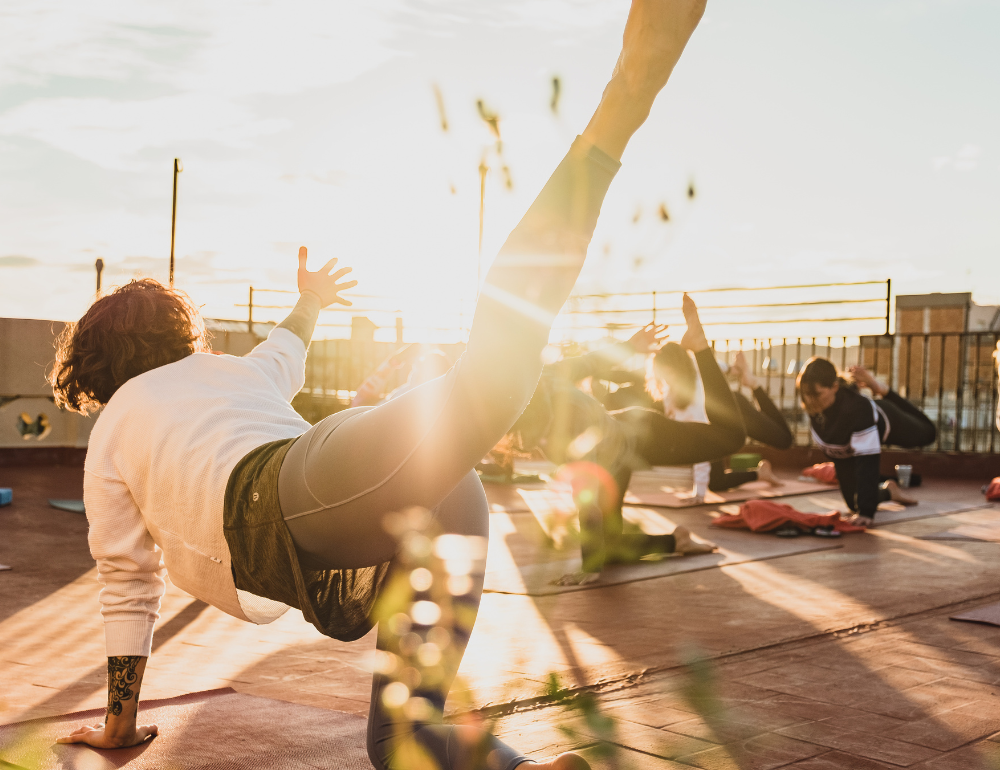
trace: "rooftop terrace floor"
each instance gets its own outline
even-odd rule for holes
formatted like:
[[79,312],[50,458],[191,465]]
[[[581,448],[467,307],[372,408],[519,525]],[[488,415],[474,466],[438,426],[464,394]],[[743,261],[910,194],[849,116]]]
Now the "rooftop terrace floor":
[[[635,767],[764,770],[789,767],[801,770],[1000,767],[1000,628],[948,620],[956,610],[1000,600],[1000,543],[920,540],[920,536],[970,524],[1000,524],[1000,506],[985,504],[977,483],[930,480],[917,493],[920,498],[954,502],[961,512],[883,526],[867,533],[840,538],[839,548],[715,568],[551,597],[487,593],[461,673],[464,691],[496,718],[498,734],[517,748],[540,757],[595,744],[595,734],[572,709],[537,701],[551,672],[566,686],[593,691],[602,710],[614,717],[618,759]],[[49,508],[47,498],[79,498],[83,471],[64,467],[10,467],[0,469],[0,485],[15,488],[15,504],[0,510],[0,562],[14,567],[0,576],[0,724],[104,706],[106,662],[95,569],[87,550],[85,517]],[[245,693],[357,714],[367,713],[373,635],[350,645],[323,638],[293,610],[267,627],[240,623],[169,585],[142,689],[143,701],[228,686]],[[613,766],[588,749],[596,769]],[[505,548],[503,538],[495,538],[490,548]],[[577,726],[572,736],[557,728]]]

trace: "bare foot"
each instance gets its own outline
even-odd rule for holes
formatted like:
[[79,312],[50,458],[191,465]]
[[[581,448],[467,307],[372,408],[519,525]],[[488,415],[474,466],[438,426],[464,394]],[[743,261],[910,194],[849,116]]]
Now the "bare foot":
[[782,486],[784,483],[774,472],[770,463],[766,460],[761,460],[756,469],[759,480],[764,481],[774,487]]
[[709,348],[708,341],[701,323],[695,302],[685,293],[682,300],[682,310],[687,327],[680,343],[683,347],[696,353]]
[[[537,762],[531,766],[533,770],[591,770],[591,766],[584,759],[574,752],[568,752],[546,762]],[[520,767],[523,765],[518,765],[515,767]]]
[[730,379],[741,382],[746,368],[746,363],[742,351],[738,351],[733,361],[729,366],[727,373]]
[[892,501],[905,505],[917,505],[919,500],[909,496],[900,488],[896,481],[888,480],[885,484],[885,488],[889,491]]
[[694,539],[689,530],[681,526],[677,526],[673,533],[675,544],[674,552],[681,555],[693,555],[711,553],[717,551],[717,546],[713,543]]
[[558,586],[578,586],[587,585],[595,582],[600,578],[601,572],[581,572],[568,573],[550,582],[550,584]]
[[749,364],[748,364],[742,351],[738,351],[734,364],[729,371],[734,372],[734,376],[743,386],[753,390],[758,387],[759,383],[756,377],[751,373]]
[[868,370],[861,366],[851,366],[849,370],[857,383],[862,386],[869,388],[875,396],[884,396],[888,392],[889,388],[878,382],[875,378]]

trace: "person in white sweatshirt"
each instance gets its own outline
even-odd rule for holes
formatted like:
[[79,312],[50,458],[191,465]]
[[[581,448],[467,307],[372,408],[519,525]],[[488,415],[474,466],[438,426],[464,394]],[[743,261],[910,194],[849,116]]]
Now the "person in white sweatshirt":
[[[474,619],[483,585],[489,507],[473,467],[511,427],[535,390],[552,322],[576,282],[605,196],[629,139],[644,121],[704,11],[705,0],[632,0],[620,58],[594,115],[498,254],[483,285],[465,353],[449,371],[379,406],[348,409],[310,426],[288,404],[304,382],[305,355],[318,312],[351,286],[332,260],[318,273],[306,270],[306,249],[300,249],[298,280],[301,296],[292,314],[246,357],[206,354],[203,327],[194,306],[179,293],[150,280],[135,281],[98,300],[62,338],[52,381],[59,404],[84,412],[103,406],[88,447],[84,488],[92,552],[98,564],[108,657],[109,697],[106,723],[82,728],[60,740],[107,748],[135,745],[156,734],[156,725],[137,726],[138,697],[167,571],[175,585],[235,617],[264,624],[294,605],[323,633],[345,641],[361,637],[376,623],[374,604],[405,559],[392,525],[394,513],[417,507],[432,512],[427,521],[468,564],[467,579],[446,582],[462,618]],[[509,770],[531,760],[477,727],[442,724],[443,706],[471,632],[470,621],[434,634],[436,618],[426,612],[434,585],[427,575],[411,582],[418,601],[408,622],[378,623],[379,668],[373,676],[367,753],[377,770],[407,770],[403,757],[429,753],[442,770]],[[415,679],[403,662],[416,637],[442,651],[441,663]],[[558,770],[588,768],[580,756],[569,752],[538,766]]]

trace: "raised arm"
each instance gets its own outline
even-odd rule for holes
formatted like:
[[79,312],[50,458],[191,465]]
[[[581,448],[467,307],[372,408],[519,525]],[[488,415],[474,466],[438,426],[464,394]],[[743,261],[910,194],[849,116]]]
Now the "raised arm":
[[305,383],[305,357],[318,319],[319,311],[328,305],[335,303],[350,306],[351,302],[338,294],[357,285],[357,281],[337,282],[352,269],[344,268],[332,271],[338,260],[332,259],[318,271],[311,272],[306,269],[307,250],[304,246],[299,249],[298,285],[300,297],[290,314],[269,334],[267,340],[256,346],[245,358],[258,366],[278,389],[283,397],[290,401]]

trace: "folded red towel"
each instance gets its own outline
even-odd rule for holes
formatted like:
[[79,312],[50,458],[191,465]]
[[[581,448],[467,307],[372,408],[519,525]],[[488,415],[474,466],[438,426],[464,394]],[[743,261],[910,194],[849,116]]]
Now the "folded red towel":
[[836,531],[847,533],[866,531],[864,527],[854,525],[841,518],[839,512],[833,511],[826,513],[808,513],[797,510],[788,505],[760,499],[743,503],[738,514],[721,516],[713,520],[712,526],[739,529],[748,529],[755,532],[769,532],[789,523],[794,524],[803,529],[812,529],[818,527],[833,527]]
[[801,471],[803,476],[811,477],[822,483],[832,484],[837,483],[837,479],[835,467],[832,462],[826,462],[813,465]]

